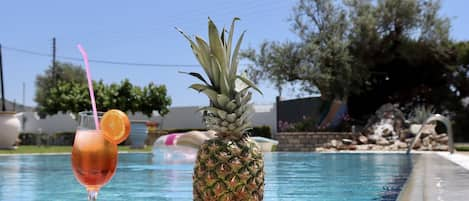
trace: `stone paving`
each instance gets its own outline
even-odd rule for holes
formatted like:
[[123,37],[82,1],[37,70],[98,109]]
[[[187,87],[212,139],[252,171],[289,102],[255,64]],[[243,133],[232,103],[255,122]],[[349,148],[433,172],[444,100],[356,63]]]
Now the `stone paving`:
[[456,153],[452,155],[448,153],[440,152],[441,153],[429,154],[422,154],[416,155],[416,158],[412,173],[407,182],[399,197],[398,201],[469,201],[469,168],[469,156],[464,154]]
[[[451,154],[448,152],[440,152],[437,154],[461,166],[468,170],[469,170],[469,152],[456,152],[455,154]],[[468,195],[469,193],[469,188],[468,190]],[[469,196],[468,199],[469,201]]]

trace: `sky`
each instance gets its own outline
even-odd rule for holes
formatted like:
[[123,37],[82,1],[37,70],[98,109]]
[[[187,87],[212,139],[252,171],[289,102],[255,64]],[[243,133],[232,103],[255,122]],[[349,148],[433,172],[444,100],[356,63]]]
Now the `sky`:
[[[229,26],[233,17],[242,18],[236,25],[235,37],[246,30],[242,48],[258,48],[262,41],[275,41],[298,40],[297,36],[291,31],[291,24],[288,19],[297,0],[204,0],[192,1],[182,0],[160,1],[149,0],[141,1],[95,1],[91,0],[71,1],[46,0],[36,1],[16,0],[2,2],[0,9],[0,43],[3,47],[3,56],[5,91],[5,98],[21,103],[25,101],[26,105],[37,106],[34,100],[36,75],[43,74],[51,63],[52,37],[56,37],[57,61],[83,65],[80,61],[66,59],[63,57],[82,58],[76,46],[79,42],[84,46],[90,59],[149,64],[163,64],[159,66],[143,66],[90,63],[91,73],[94,80],[102,80],[106,83],[119,82],[127,77],[134,85],[144,86],[151,82],[165,85],[172,100],[172,106],[197,106],[206,105],[208,101],[206,97],[188,88],[190,84],[197,82],[195,78],[177,72],[184,71],[202,72],[187,42],[173,27],[178,27],[193,36],[197,35],[207,38],[207,17],[211,17],[219,27]],[[451,37],[455,40],[469,40],[469,25],[467,27],[469,0],[443,0],[441,14],[452,19]],[[254,104],[270,104],[275,102],[276,90],[267,82],[261,82],[259,86],[265,95],[254,94],[253,98]],[[288,91],[284,94],[288,97],[294,97],[297,93]],[[30,51],[35,54],[16,51],[12,48]],[[25,96],[23,96],[23,82],[25,87]],[[242,64],[240,70],[246,67]]]

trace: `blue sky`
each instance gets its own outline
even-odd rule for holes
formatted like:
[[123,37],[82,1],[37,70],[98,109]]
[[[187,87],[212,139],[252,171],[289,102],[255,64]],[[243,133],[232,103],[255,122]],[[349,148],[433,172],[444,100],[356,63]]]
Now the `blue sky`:
[[[26,104],[34,106],[35,78],[38,74],[42,74],[51,62],[51,57],[31,55],[10,50],[5,47],[24,49],[47,54],[51,53],[52,36],[57,38],[57,56],[81,57],[75,45],[82,43],[91,59],[144,63],[180,65],[175,67],[147,67],[90,63],[93,79],[102,79],[107,83],[118,82],[125,78],[137,85],[143,86],[151,82],[166,85],[174,106],[206,105],[207,101],[205,96],[188,89],[188,86],[197,80],[177,72],[180,71],[202,71],[197,67],[184,67],[184,64],[193,65],[197,63],[187,42],[174,28],[176,26],[191,34],[207,37],[207,16],[211,17],[219,27],[230,25],[232,17],[241,17],[236,29],[239,33],[243,30],[247,31],[242,48],[257,47],[263,40],[274,40],[281,41],[298,39],[290,30],[289,16],[296,0],[239,0],[235,1],[225,0],[210,0],[188,1],[181,0],[163,1],[94,1],[90,0],[72,1],[56,1],[48,0],[36,1],[17,0],[2,2],[0,9],[0,43],[4,46],[3,53],[6,98],[21,103],[23,99],[22,87],[24,82],[26,87]],[[467,26],[469,1],[463,0],[443,0],[442,14],[452,18],[452,38],[456,40],[469,40],[469,26]],[[274,103],[277,92],[267,82],[259,84],[264,96],[256,94],[253,99],[256,104]],[[286,96],[295,96],[294,92],[287,92]],[[81,66],[82,62],[70,61]],[[59,61],[69,61],[64,59],[58,58]]]

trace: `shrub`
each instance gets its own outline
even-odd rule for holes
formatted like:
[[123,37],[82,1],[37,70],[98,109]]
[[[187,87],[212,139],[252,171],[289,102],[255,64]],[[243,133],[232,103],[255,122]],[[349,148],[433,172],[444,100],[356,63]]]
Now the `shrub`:
[[411,112],[409,115],[408,119],[410,123],[421,124],[423,124],[429,117],[435,113],[435,111],[433,107],[431,106],[419,105],[421,106],[416,106]]
[[278,123],[279,131],[282,132],[304,132],[309,131],[311,132],[320,130],[320,128],[318,128],[318,124],[316,119],[308,116],[303,116],[302,120],[297,122],[290,123],[285,121],[279,121]]
[[356,120],[352,118],[347,114],[340,116],[338,125],[332,126],[330,124],[320,127],[317,118],[309,116],[303,116],[302,120],[295,122],[290,123],[285,121],[278,121],[278,127],[280,132],[320,132],[324,131],[333,132],[350,132],[352,128],[352,125],[356,125]]
[[465,151],[463,152],[469,151],[469,146],[457,146],[454,148],[458,151]]
[[38,142],[38,138],[39,134],[33,133],[20,133],[19,137],[17,137],[21,140],[20,145],[36,145]]
[[261,126],[256,126],[249,130],[249,135],[251,136],[255,136],[268,138],[272,138],[271,128],[268,126],[265,125]]
[[55,145],[61,145],[72,146],[74,142],[75,136],[75,132],[57,132],[59,133],[55,133],[52,137]]

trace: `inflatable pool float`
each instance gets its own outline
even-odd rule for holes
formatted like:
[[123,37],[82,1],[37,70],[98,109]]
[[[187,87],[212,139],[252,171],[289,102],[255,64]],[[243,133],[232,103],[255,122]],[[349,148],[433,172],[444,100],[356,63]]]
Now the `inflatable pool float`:
[[[195,161],[198,149],[199,146],[206,140],[216,137],[214,131],[191,131],[184,133],[173,133],[159,137],[155,142],[153,146],[153,155],[156,163],[172,164],[191,163]],[[274,151],[275,147],[278,145],[278,141],[262,137],[249,137],[249,139],[255,141],[259,146],[263,152],[267,152]]]

